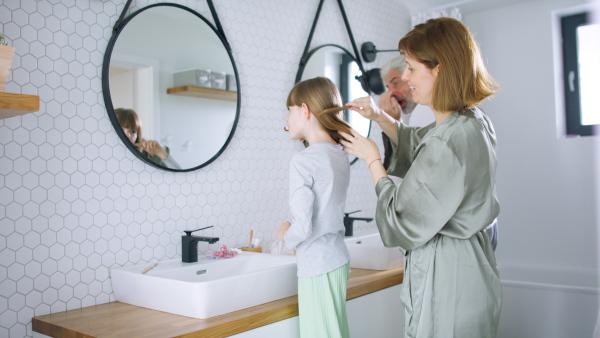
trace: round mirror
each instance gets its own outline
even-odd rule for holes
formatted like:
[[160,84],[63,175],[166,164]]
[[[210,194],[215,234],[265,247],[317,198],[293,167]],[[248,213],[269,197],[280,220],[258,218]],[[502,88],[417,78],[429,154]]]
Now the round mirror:
[[103,93],[108,114],[115,129],[122,140],[135,155],[147,163],[159,168],[172,171],[189,171],[204,167],[216,159],[224,150],[232,137],[238,121],[240,106],[238,73],[231,53],[226,42],[210,22],[195,11],[181,5],[164,3],[147,6],[128,16],[115,30],[108,46],[103,65]]
[[[334,82],[340,91],[343,103],[349,102],[357,98],[369,95],[370,94],[364,91],[358,78],[362,74],[356,61],[352,54],[342,47],[334,44],[327,44],[315,48],[308,53],[306,65],[300,68],[296,77],[296,82],[320,76],[328,78]],[[365,137],[369,136],[371,121],[351,110],[346,110],[344,113],[344,118],[351,126],[356,131]],[[351,163],[356,162],[357,158],[351,155]]]

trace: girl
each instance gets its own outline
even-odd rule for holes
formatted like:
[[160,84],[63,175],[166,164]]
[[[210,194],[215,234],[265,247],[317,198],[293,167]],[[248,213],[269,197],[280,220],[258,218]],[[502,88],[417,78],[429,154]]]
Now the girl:
[[309,147],[294,155],[290,164],[290,207],[293,221],[282,223],[277,231],[277,235],[289,249],[296,249],[298,272],[298,289],[300,332],[302,337],[349,337],[349,333],[346,312],[346,287],[349,276],[349,254],[344,241],[343,215],[349,180],[349,160],[339,144],[341,138],[336,130],[345,130],[350,134],[350,128],[340,117],[340,112],[347,107],[341,107],[341,97],[337,88],[329,79],[320,77],[299,82],[293,87],[287,99],[288,115],[286,119],[291,139],[307,141]]
[[137,147],[142,154],[156,164],[166,167],[165,161],[169,158],[169,147],[162,147],[156,140],[145,140],[142,136],[141,120],[138,115],[133,109],[117,108],[115,111],[118,121],[127,137],[132,144]]

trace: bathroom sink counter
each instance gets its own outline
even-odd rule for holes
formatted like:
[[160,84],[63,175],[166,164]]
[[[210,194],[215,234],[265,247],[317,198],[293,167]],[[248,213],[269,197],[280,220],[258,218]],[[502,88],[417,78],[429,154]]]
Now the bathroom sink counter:
[[[56,338],[77,337],[85,338],[90,337],[179,337],[183,338],[202,337],[226,337],[280,321],[298,315],[297,295],[283,299],[234,312],[206,319],[196,319],[148,309],[118,302],[114,302],[36,317],[32,319],[33,331]],[[348,285],[347,296],[348,300],[387,288],[401,283],[403,279],[404,267],[382,271],[353,268]]]

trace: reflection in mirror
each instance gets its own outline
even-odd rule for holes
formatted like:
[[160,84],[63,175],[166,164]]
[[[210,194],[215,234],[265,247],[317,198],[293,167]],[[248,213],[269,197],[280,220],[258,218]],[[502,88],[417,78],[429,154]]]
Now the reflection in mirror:
[[[202,167],[213,161],[225,148],[233,134],[239,114],[239,106],[237,90],[237,72],[231,56],[213,27],[200,15],[182,6],[171,4],[159,4],[144,8],[127,18],[117,37],[110,41],[114,44],[108,65],[108,86],[110,95],[104,92],[107,109],[115,128],[123,140],[134,153],[145,161],[158,167],[176,171],[188,171]],[[140,139],[129,139],[125,133],[131,131],[132,125],[124,126],[116,120],[115,110],[122,109],[134,111],[138,118]],[[110,45],[107,54],[111,51]]]
[[[304,68],[299,70],[301,74],[300,80],[304,80],[320,76],[326,77],[333,81],[338,87],[342,96],[343,104],[358,98],[370,95],[362,89],[360,82],[355,77],[362,75],[357,63],[353,56],[346,50],[339,46],[335,45],[323,45],[312,50],[308,55],[308,60]],[[352,127],[355,130],[365,137],[369,137],[370,127],[370,121],[359,114],[351,110],[344,111],[344,118]],[[354,162],[355,158],[351,154],[351,161]]]

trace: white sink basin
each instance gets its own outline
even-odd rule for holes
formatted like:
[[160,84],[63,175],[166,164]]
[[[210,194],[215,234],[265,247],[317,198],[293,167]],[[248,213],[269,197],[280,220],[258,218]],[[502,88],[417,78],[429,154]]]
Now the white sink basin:
[[356,268],[378,270],[387,270],[397,268],[404,265],[404,256],[399,248],[386,248],[381,239],[379,232],[375,230],[356,234],[351,237],[346,237],[345,241],[351,257],[350,263],[352,268]]
[[111,280],[116,301],[156,310],[194,318],[203,319],[212,317],[296,295],[297,291],[296,256],[243,252],[233,258],[213,260],[201,256],[197,263],[182,263],[180,259],[162,262],[145,274],[140,273],[151,264],[111,269]]

